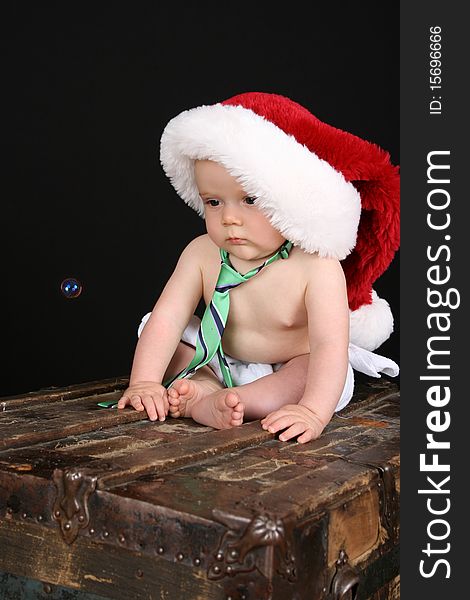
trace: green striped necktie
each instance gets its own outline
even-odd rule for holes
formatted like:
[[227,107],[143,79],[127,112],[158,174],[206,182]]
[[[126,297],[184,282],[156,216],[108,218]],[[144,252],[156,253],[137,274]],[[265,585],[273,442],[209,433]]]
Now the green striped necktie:
[[195,355],[189,365],[178,374],[163,384],[167,388],[177,379],[181,379],[192,375],[199,369],[211,361],[213,357],[217,354],[224,381],[226,387],[233,387],[233,382],[228,364],[222,348],[222,338],[228,317],[230,301],[229,296],[230,291],[254,276],[265,267],[277,260],[288,258],[292,246],[292,242],[286,241],[273,256],[268,259],[260,266],[243,275],[234,269],[230,262],[228,253],[220,248],[221,264],[220,271],[213,296],[204,313],[197,336]]

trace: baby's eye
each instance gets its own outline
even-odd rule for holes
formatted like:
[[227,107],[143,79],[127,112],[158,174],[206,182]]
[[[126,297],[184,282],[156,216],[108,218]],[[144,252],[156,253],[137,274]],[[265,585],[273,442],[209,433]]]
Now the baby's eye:
[[215,199],[208,199],[206,202],[209,206],[216,207],[220,204],[219,200]]
[[249,205],[254,205],[256,200],[256,197],[255,197],[248,196],[244,198],[244,201]]

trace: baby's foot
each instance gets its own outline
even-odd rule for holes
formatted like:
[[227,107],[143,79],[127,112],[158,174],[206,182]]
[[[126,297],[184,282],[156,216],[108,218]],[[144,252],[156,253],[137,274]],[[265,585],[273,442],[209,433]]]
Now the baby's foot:
[[230,389],[222,389],[206,396],[193,405],[191,416],[196,422],[213,427],[217,429],[225,429],[241,425],[243,422],[244,410],[244,406],[237,393]]
[[193,405],[204,397],[220,389],[220,386],[215,381],[202,379],[201,380],[185,379],[180,379],[175,381],[168,390],[169,410],[169,415],[176,418],[181,417],[192,417],[191,410]]
[[168,391],[171,416],[178,416],[191,417],[199,423],[219,429],[225,429],[243,424],[244,406],[241,402],[236,392],[232,390],[220,389],[215,382],[208,380],[177,380]]

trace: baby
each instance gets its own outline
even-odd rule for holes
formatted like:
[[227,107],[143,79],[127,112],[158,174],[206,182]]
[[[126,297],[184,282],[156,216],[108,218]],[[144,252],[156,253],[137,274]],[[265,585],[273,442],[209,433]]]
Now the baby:
[[[360,197],[354,186],[306,147],[294,148],[293,156],[286,154],[297,141],[238,100],[232,105],[216,105],[184,112],[166,127],[162,140],[162,163],[178,193],[204,216],[207,233],[188,243],[151,314],[144,319],[135,353],[129,385],[118,402],[118,409],[130,404],[137,410],[146,410],[151,420],[190,416],[197,422],[220,429],[241,425],[244,420],[261,419],[262,428],[279,433],[282,441],[296,438],[300,444],[318,438],[334,413],[348,403],[353,393],[353,364],[377,357],[369,375],[378,376],[378,370],[396,375],[395,363],[349,343],[350,310],[345,272],[340,262],[346,245],[354,246],[360,211]],[[317,204],[310,190],[305,201],[299,186],[297,213],[294,205],[285,209],[283,189],[298,186],[295,160],[301,161],[300,169],[311,169],[310,154],[314,154],[313,176],[327,180],[325,184],[316,182],[317,194],[324,194]],[[270,94],[245,94],[236,98],[261,100],[263,109],[270,103],[297,107],[312,115],[288,99]],[[216,144],[225,137],[227,146],[236,148],[244,158],[239,164],[222,150],[204,149],[204,144]],[[201,110],[220,107],[227,111],[221,120],[216,112],[198,122]],[[207,306],[202,325],[193,314],[202,296]],[[263,177],[273,186],[280,181],[278,205]],[[266,160],[267,149],[276,142],[284,145]],[[341,203],[327,193],[332,179]],[[325,223],[342,231],[327,232],[321,206],[328,215]],[[270,161],[275,164],[256,164],[254,177],[250,172],[253,163]],[[264,122],[245,123],[247,116]],[[188,170],[183,177],[181,159]],[[282,173],[283,162],[291,169]],[[195,120],[187,125],[192,112]],[[180,164],[175,166],[175,152]]]

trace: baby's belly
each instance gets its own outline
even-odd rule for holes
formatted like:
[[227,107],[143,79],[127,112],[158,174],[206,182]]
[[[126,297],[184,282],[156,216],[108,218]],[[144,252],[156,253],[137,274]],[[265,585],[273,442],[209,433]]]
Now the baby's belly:
[[236,332],[227,328],[223,337],[223,348],[225,353],[235,358],[247,362],[270,363],[283,363],[295,357],[309,352],[308,332],[307,328],[285,329],[272,329],[266,332],[254,331],[250,328],[244,328],[238,327]]

